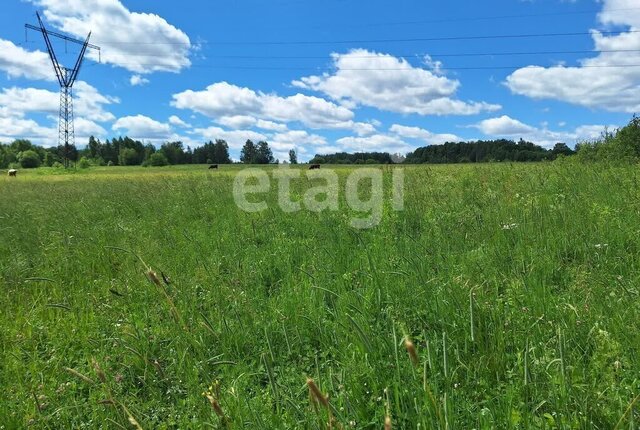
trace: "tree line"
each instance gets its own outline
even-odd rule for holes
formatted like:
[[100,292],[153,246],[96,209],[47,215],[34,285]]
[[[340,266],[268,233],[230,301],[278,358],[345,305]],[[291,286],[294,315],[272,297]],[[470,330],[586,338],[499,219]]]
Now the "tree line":
[[[586,162],[604,161],[611,162],[640,162],[640,117],[634,116],[627,125],[613,132],[605,131],[599,139],[578,143],[574,151],[564,143],[557,143],[551,150],[521,139],[517,142],[505,139],[462,142],[447,142],[441,145],[433,145],[418,148],[404,156],[392,156],[386,152],[374,152],[317,154],[308,162],[314,164],[388,164],[405,162],[409,164],[430,163],[469,163],[499,161],[521,162],[553,160],[559,157],[576,155],[575,159]],[[81,167],[91,165],[130,165],[157,166],[181,164],[224,164],[231,163],[228,143],[220,138],[193,149],[179,141],[164,143],[158,148],[149,143],[145,144],[125,136],[102,142],[92,136],[85,148],[79,149],[73,145],[67,148],[61,146],[46,148],[32,144],[28,139],[17,139],[9,144],[0,144],[0,168],[52,166],[62,165],[65,157],[71,161],[79,163]],[[264,164],[279,163],[266,141],[255,142],[247,140],[241,150],[240,161],[246,164]],[[289,150],[289,163],[297,164],[296,150]]]
[[447,142],[441,145],[435,145],[418,148],[407,155],[405,163],[415,164],[420,163],[471,163],[496,161],[527,162],[549,160],[553,160],[559,155],[573,155],[574,151],[564,143],[558,143],[551,149],[547,149],[528,141],[521,139],[517,142],[505,139],[496,140],[463,142]]
[[354,153],[338,152],[340,153],[328,154],[317,154],[311,159],[309,163],[314,164],[392,164],[393,162],[390,154],[386,152],[364,152]]

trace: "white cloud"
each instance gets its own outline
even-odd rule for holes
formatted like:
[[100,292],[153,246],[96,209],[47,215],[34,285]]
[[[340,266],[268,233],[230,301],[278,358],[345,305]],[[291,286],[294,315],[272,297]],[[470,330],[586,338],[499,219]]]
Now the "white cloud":
[[23,117],[25,113],[31,112],[54,113],[58,113],[59,101],[59,94],[47,90],[34,88],[25,88],[13,87],[11,88],[3,88],[0,94],[0,106],[6,109],[6,115],[19,117]]
[[271,121],[259,119],[256,123],[255,126],[260,129],[274,131],[283,132],[287,130],[287,126],[284,124],[278,123]]
[[74,110],[77,115],[83,116],[89,119],[97,121],[110,121],[116,118],[113,114],[105,111],[103,105],[116,104],[121,101],[116,97],[106,96],[102,94],[94,87],[83,81],[78,81],[74,86]]
[[390,128],[389,131],[400,137],[419,140],[429,145],[435,145],[447,142],[459,142],[465,140],[455,135],[445,133],[443,134],[433,133],[423,128],[411,126],[405,126],[397,124],[393,124]]
[[101,126],[95,122],[84,118],[75,118],[74,123],[75,139],[77,144],[84,145],[90,136],[101,138],[105,138],[107,135],[107,131]]
[[375,133],[376,129],[374,125],[370,123],[359,122],[355,122],[357,123],[354,123],[352,128],[355,133],[359,136],[367,136]]
[[370,152],[373,151],[381,152],[400,153],[408,152],[414,148],[398,136],[382,134],[377,134],[367,137],[355,137],[351,136],[338,139],[335,143],[344,151]]
[[25,77],[29,79],[48,80],[56,80],[55,75],[48,56],[45,52],[39,51],[28,51],[23,48],[16,45],[11,41],[0,39],[0,70],[6,72],[9,77]]
[[[21,117],[30,112],[36,112],[52,114],[57,114],[59,109],[59,94],[48,90],[33,88],[26,88],[13,87],[3,88],[0,94],[0,107],[6,115]],[[97,89],[83,81],[79,81],[75,83],[74,106],[75,118],[82,117],[92,121],[110,121],[114,119],[114,115],[105,110],[104,106],[109,104],[118,103],[118,98],[102,95]]]
[[271,138],[270,144],[272,142],[279,145],[283,148],[290,149],[295,147],[308,145],[317,146],[326,144],[326,138],[316,134],[310,134],[306,131],[302,130],[291,130],[286,132],[274,134]]
[[[632,67],[640,63],[640,52],[633,52],[629,50],[640,50],[640,33],[627,32],[616,35],[605,35],[593,29],[591,33],[595,50],[600,51],[597,56],[580,60],[578,66],[569,67],[561,66],[548,67],[532,66],[519,69],[508,76],[505,83],[513,93],[527,96],[536,99],[553,99],[591,108],[631,113],[640,111],[640,67]],[[638,6],[637,0],[604,0],[602,10],[597,17],[603,25],[621,26],[637,32],[640,28],[640,14],[631,12],[630,9]],[[625,50],[628,52],[602,52],[612,50]],[[611,68],[612,65],[628,67]]]
[[189,109],[214,119],[229,126],[240,126],[242,121],[252,122],[249,117],[271,121],[286,122],[299,122],[311,128],[341,128],[348,129],[353,127],[353,112],[348,109],[318,97],[307,96],[300,93],[286,97],[254,91],[248,88],[239,87],[225,82],[220,82],[208,86],[205,90],[199,91],[188,90],[173,95],[172,105],[181,109]]
[[[184,32],[169,23],[163,18],[155,14],[132,12],[118,0],[29,0],[33,3],[42,8],[47,21],[63,31],[83,39],[92,30],[91,42],[102,47],[101,58],[102,62],[119,66],[136,73],[148,73],[156,71],[177,72],[190,65],[189,55],[191,47],[190,39]],[[97,53],[89,49],[87,55],[97,60]]]
[[492,138],[506,138],[514,140],[523,139],[548,148],[559,142],[563,142],[569,144],[573,144],[585,140],[591,140],[599,137],[605,129],[614,130],[615,126],[593,125],[583,125],[576,128],[572,131],[556,131],[550,130],[545,126],[538,128],[506,116],[484,120],[471,126],[480,130],[483,134]]
[[173,125],[184,128],[189,128],[192,126],[181,119],[181,118],[175,115],[171,115],[168,120],[171,125]]
[[250,128],[254,126],[257,121],[254,117],[247,115],[230,115],[228,116],[222,116],[216,120],[219,124],[235,129],[241,129]]
[[131,76],[129,81],[131,86],[142,86],[148,84],[150,81],[146,78],[142,77],[141,75],[135,74]]
[[171,130],[168,124],[162,123],[143,115],[138,114],[134,116],[127,116],[120,118],[113,124],[112,129],[115,130],[124,130],[129,137],[140,140],[158,140],[169,139],[171,135]]
[[215,139],[223,139],[229,144],[230,148],[236,149],[240,149],[247,140],[251,140],[255,143],[259,141],[268,141],[268,137],[261,133],[250,130],[225,130],[219,127],[212,126],[205,128],[197,128],[193,131],[205,140],[215,141]]
[[506,115],[503,116],[484,120],[479,122],[476,127],[486,135],[503,136],[519,136],[525,134],[529,134],[534,132],[536,128],[525,124]]
[[383,110],[407,114],[414,113],[422,115],[470,115],[485,111],[494,111],[500,109],[499,105],[482,102],[466,102],[452,98],[460,86],[459,81],[442,76],[438,76],[441,65],[425,57],[425,61],[434,71],[413,66],[404,59],[385,54],[373,52],[363,49],[354,49],[345,54],[333,53],[332,57],[336,71],[332,74],[325,73],[321,76],[308,76],[292,82],[294,86],[323,92],[336,101],[352,106],[359,105],[371,106]]
[[12,116],[0,116],[0,142],[9,142],[19,138],[24,139],[29,139],[34,143],[48,147],[57,145],[57,129],[53,125],[49,127],[42,126],[32,119],[28,119]]

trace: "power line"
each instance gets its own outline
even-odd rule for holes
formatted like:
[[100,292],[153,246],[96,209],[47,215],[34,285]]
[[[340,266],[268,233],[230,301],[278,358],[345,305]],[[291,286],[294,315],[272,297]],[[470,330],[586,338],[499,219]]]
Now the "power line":
[[[423,57],[428,56],[433,57],[470,57],[493,56],[539,55],[577,54],[619,53],[628,52],[640,52],[640,49],[622,49],[620,50],[581,50],[559,51],[530,51],[508,52],[489,52],[467,53],[452,53],[448,54],[432,53],[394,54],[393,57]],[[327,56],[281,56],[233,55],[214,55],[207,58],[234,59],[254,59],[258,60],[283,59],[327,59]],[[356,59],[379,58],[381,55],[349,55],[349,59]],[[139,56],[153,56],[150,54],[136,54]]]
[[[258,66],[225,66],[209,64],[193,64],[189,67],[198,68],[210,68],[230,70],[257,70],[292,71],[312,71],[319,72],[321,68],[305,67],[280,67]],[[459,67],[440,67],[437,71],[456,70],[514,70],[530,68],[535,68],[564,67],[566,66],[539,66],[530,65],[512,66],[481,66]],[[405,71],[405,72],[418,70],[433,71],[433,69],[426,69],[409,67],[407,68],[340,68],[341,71]],[[615,68],[633,68],[640,67],[640,64],[614,64],[610,65],[588,65],[572,66],[579,68],[596,68],[600,69]],[[119,62],[118,65],[133,65],[146,67],[161,66],[166,65],[159,63],[123,63]]]
[[[593,32],[569,32],[565,33],[541,33],[521,34],[499,35],[473,36],[426,37],[418,38],[380,39],[375,39],[320,41],[263,41],[241,42],[215,42],[216,45],[308,45],[331,44],[381,43],[394,43],[415,42],[438,41],[484,40],[495,39],[510,39],[527,38],[550,37],[561,37],[591,35]],[[634,33],[640,33],[640,30],[616,31],[597,31],[603,35],[614,35]]]
[[[585,14],[596,14],[602,12],[601,10],[585,10],[581,11],[576,11],[554,12],[530,14],[522,14],[504,15],[477,17],[448,18],[424,20],[404,21],[381,23],[360,24],[350,25],[356,27],[381,26],[398,25],[425,24],[437,23],[460,22],[482,21],[489,20],[511,19],[537,17],[562,16]],[[606,12],[614,12],[640,10],[640,7],[631,7],[633,8],[610,9]]]
[[[340,40],[317,40],[295,41],[218,41],[214,42],[204,41],[197,42],[201,44],[228,46],[253,45],[259,46],[266,45],[313,45],[336,44],[393,43],[420,42],[451,41],[476,40],[505,39],[538,38],[543,37],[566,37],[592,35],[592,31],[587,32],[568,32],[516,34],[490,35],[455,36],[437,37],[424,37],[388,39],[362,39]],[[100,40],[101,45],[128,45],[132,44],[141,45],[151,45],[192,46],[194,43],[176,42],[123,42],[104,40]],[[603,35],[615,35],[636,33],[640,33],[640,30],[594,30]]]

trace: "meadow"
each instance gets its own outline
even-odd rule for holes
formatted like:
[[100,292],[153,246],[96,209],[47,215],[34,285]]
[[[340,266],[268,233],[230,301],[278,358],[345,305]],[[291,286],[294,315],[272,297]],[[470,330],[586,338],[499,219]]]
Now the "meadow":
[[[404,166],[404,211],[393,211],[387,198],[379,226],[359,231],[348,224],[354,213],[340,197],[340,211],[286,213],[278,208],[274,188],[268,195],[269,209],[252,214],[239,210],[232,197],[233,179],[241,166],[222,166],[218,172],[198,166],[152,168],[106,167],[66,172],[60,169],[21,170],[16,178],[0,178],[0,429],[123,428],[166,429],[210,428],[319,429],[408,429],[635,429],[640,421],[640,170],[637,166],[615,167],[559,161],[555,163]],[[300,196],[310,184],[303,178],[293,185],[293,194]],[[335,167],[342,181],[356,167]],[[393,167],[381,167],[388,190]]]

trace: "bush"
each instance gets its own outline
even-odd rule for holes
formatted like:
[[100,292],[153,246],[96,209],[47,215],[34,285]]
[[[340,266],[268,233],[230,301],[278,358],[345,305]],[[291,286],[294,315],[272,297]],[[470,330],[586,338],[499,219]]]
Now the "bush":
[[20,163],[23,168],[36,168],[40,166],[41,162],[40,158],[36,152],[32,150],[28,150],[20,153],[19,158]]
[[165,166],[169,164],[168,161],[167,157],[161,152],[157,152],[155,153],[150,155],[149,160],[149,164],[154,167]]
[[78,163],[78,167],[81,169],[86,169],[90,167],[91,165],[89,161],[86,157],[82,157],[79,161]]
[[605,162],[617,164],[637,163],[640,159],[640,118],[634,115],[631,121],[624,127],[613,133],[605,131],[600,139],[590,142],[584,142],[576,145],[577,159],[584,162]]
[[62,168],[64,167],[63,164],[57,161],[52,164],[53,169],[54,168]]
[[107,164],[108,167],[109,165],[109,167],[114,165],[115,164],[111,161],[110,160]]

